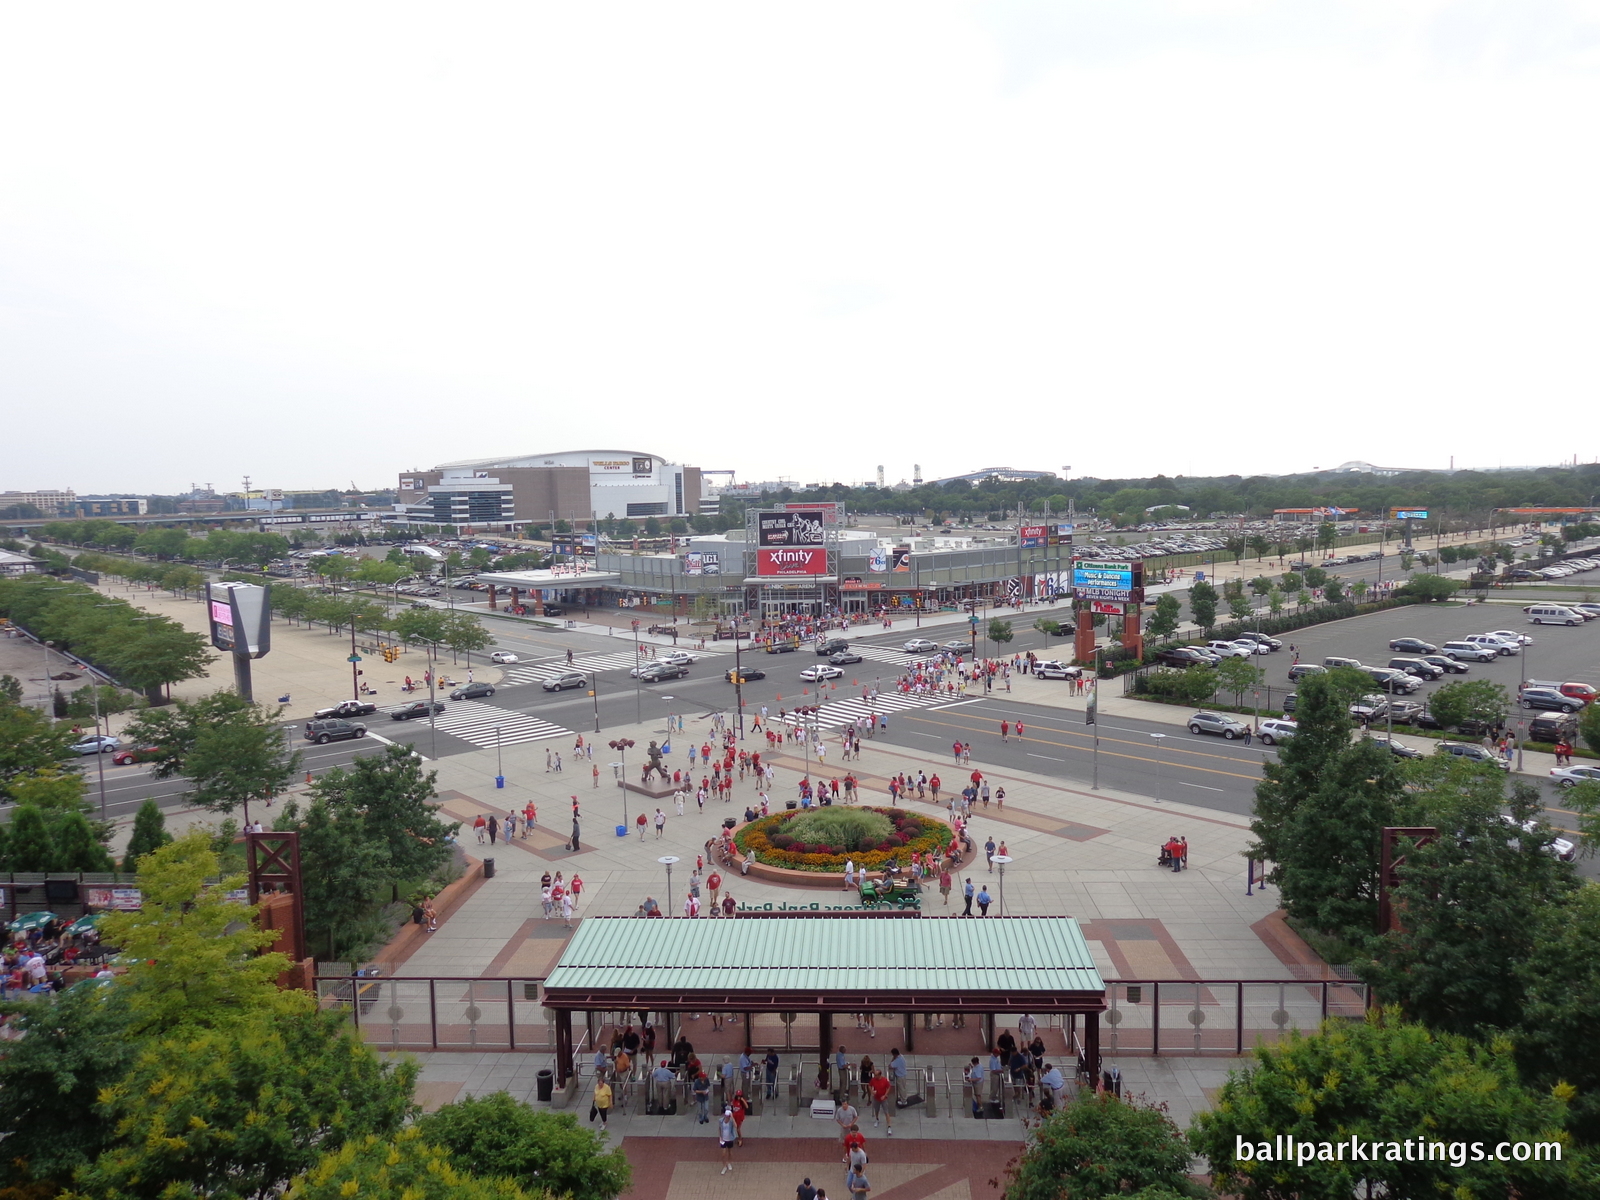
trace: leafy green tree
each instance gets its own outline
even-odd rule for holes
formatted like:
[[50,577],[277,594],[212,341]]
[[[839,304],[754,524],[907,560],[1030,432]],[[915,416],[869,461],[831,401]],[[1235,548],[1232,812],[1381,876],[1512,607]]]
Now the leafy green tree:
[[1274,585],[1272,580],[1264,575],[1259,575],[1248,582],[1252,592],[1259,596],[1264,596],[1273,590]]
[[1411,814],[1398,761],[1386,745],[1365,738],[1337,750],[1325,761],[1318,787],[1291,812],[1282,830],[1280,890],[1285,908],[1296,921],[1358,946],[1375,932],[1383,827],[1410,823]]
[[1430,573],[1420,573],[1412,576],[1402,588],[1397,590],[1397,594],[1408,594],[1417,596],[1429,602],[1436,602],[1446,600],[1461,588],[1461,581]]
[[1361,603],[1369,590],[1369,586],[1365,580],[1357,579],[1350,584],[1350,588],[1353,598],[1357,603]]
[[1242,592],[1229,595],[1228,600],[1230,615],[1236,620],[1241,621],[1250,616],[1252,609],[1250,601]]
[[122,866],[123,872],[136,873],[139,859],[172,841],[171,834],[166,830],[164,816],[155,798],[146,798],[137,812]]
[[100,1090],[121,1080],[133,1061],[135,1047],[127,1035],[132,1016],[122,989],[115,987],[70,988],[49,1004],[30,1003],[17,1008],[12,1028],[20,1035],[0,1058],[0,1133],[4,1138],[8,1165],[16,1166],[21,1178],[66,1187],[76,1170],[89,1164],[114,1137],[114,1124],[96,1107]]
[[1446,729],[1458,729],[1473,721],[1494,725],[1503,720],[1511,704],[1505,687],[1487,680],[1475,680],[1460,680],[1443,685],[1434,691],[1428,700],[1429,711]]
[[987,628],[987,635],[990,641],[1002,644],[1011,642],[1014,636],[1012,622],[998,618],[991,618]]
[[1040,617],[1033,622],[1033,628],[1049,637],[1059,635],[1060,629],[1060,623],[1052,618]]
[[81,812],[68,812],[62,816],[52,831],[52,840],[54,844],[54,863],[50,869],[57,871],[105,872],[114,870],[115,864],[106,848],[100,841],[86,816]]
[[0,704],[20,705],[23,699],[24,691],[22,682],[14,676],[8,674],[0,675]]
[[308,1000],[303,993],[280,992],[276,980],[291,964],[282,953],[261,953],[278,935],[255,928],[253,907],[228,898],[227,892],[244,886],[243,876],[228,876],[214,886],[221,865],[204,829],[191,829],[185,836],[152,852],[141,861],[140,884],[144,902],[140,911],[110,914],[100,926],[106,943],[121,947],[130,968],[122,980],[134,1009],[134,1033],[159,1037],[185,1029],[257,1024]]
[[1546,825],[1525,834],[1502,818],[1503,805],[1514,822],[1532,821],[1540,809],[1538,792],[1527,784],[1514,784],[1508,797],[1503,772],[1447,757],[1421,761],[1410,767],[1410,784],[1423,800],[1422,823],[1440,829],[1437,841],[1407,851],[1407,864],[1393,893],[1396,910],[1404,913],[1404,924],[1372,943],[1371,958],[1357,961],[1358,972],[1409,1017],[1435,1028],[1471,1036],[1493,1029],[1506,1030],[1518,1025],[1525,995],[1520,967],[1531,955],[1543,908],[1569,901],[1576,886],[1572,868],[1547,853],[1553,835]]
[[291,803],[274,828],[299,831],[304,883],[302,899],[307,938],[313,946],[324,949],[327,960],[338,960],[363,945],[376,933],[371,922],[380,888],[391,881],[386,871],[383,852],[360,813],[341,806],[336,810],[324,797],[316,796],[301,819],[297,805]]
[[1190,1151],[1181,1132],[1161,1107],[1085,1092],[1043,1120],[1007,1172],[1003,1200],[1096,1200],[1103,1197],[1124,1197],[1151,1187],[1181,1196],[1192,1197],[1208,1194],[1189,1179]]
[[1270,612],[1274,615],[1279,614],[1284,606],[1284,593],[1274,586],[1268,593],[1268,604]]
[[1327,765],[1349,744],[1352,728],[1346,692],[1328,677],[1315,675],[1302,678],[1297,694],[1295,736],[1282,743],[1274,760],[1269,758],[1263,761],[1263,780],[1256,785],[1255,814],[1250,827],[1257,840],[1250,850],[1251,857],[1271,862],[1268,881],[1281,886],[1289,851],[1288,830],[1298,808],[1317,794]]
[[169,708],[147,710],[127,726],[126,736],[138,744],[153,745],[152,774],[159,779],[183,776],[191,783],[185,799],[212,812],[229,812],[253,800],[264,801],[284,790],[298,773],[302,756],[287,749],[279,721],[282,709],[254,706],[232,692],[220,691],[193,701],[179,701]]
[[1217,688],[1217,679],[1211,667],[1198,664],[1183,669],[1159,668],[1148,673],[1143,685],[1150,694],[1175,699],[1187,704],[1198,705],[1210,702]]
[[[1320,1033],[1308,1037],[1293,1031],[1278,1045],[1257,1047],[1253,1064],[1230,1074],[1212,1109],[1197,1114],[1190,1137],[1194,1152],[1207,1156],[1217,1188],[1242,1200],[1298,1200],[1360,1196],[1577,1196],[1595,1163],[1578,1152],[1563,1127],[1567,1114],[1563,1096],[1521,1085],[1507,1040],[1488,1044],[1399,1021],[1396,1013],[1373,1011],[1364,1022],[1327,1022]],[[1562,1162],[1476,1161],[1469,1156],[1473,1142],[1562,1142]],[[1309,1158],[1275,1161],[1279,1134],[1313,1146]],[[1446,1158],[1405,1152],[1404,1143],[1444,1143]],[[1351,1149],[1352,1138],[1364,1151],[1358,1161]],[[1449,1161],[1453,1142],[1462,1161]]]
[[1256,688],[1264,681],[1265,672],[1254,664],[1251,658],[1231,657],[1222,660],[1214,669],[1213,674],[1217,685],[1224,690],[1240,697]]
[[1303,581],[1306,587],[1313,589],[1325,587],[1330,577],[1327,571],[1320,567],[1313,566],[1308,568],[1303,574]]
[[1240,562],[1248,546],[1246,539],[1240,536],[1231,536],[1225,540],[1225,546],[1228,553],[1233,557],[1236,564]]
[[1177,630],[1181,615],[1181,604],[1177,597],[1169,593],[1165,593],[1157,598],[1153,614],[1149,619],[1146,627],[1149,634],[1155,638],[1168,638]]
[[1290,571],[1282,574],[1279,586],[1284,593],[1293,596],[1300,592],[1304,586],[1304,577],[1298,572]]
[[1197,581],[1189,588],[1189,607],[1192,618],[1208,635],[1215,626],[1217,617],[1218,595],[1216,588],[1206,581]]
[[175,565],[162,572],[159,582],[163,588],[177,594],[186,594],[199,590],[206,583],[206,576],[200,571],[192,567],[183,565]]
[[351,1031],[340,1013],[318,1011],[309,997],[300,994],[269,1021],[237,1023],[227,1028],[190,1029],[144,1045],[127,1076],[103,1092],[101,1104],[116,1123],[118,1139],[79,1175],[79,1189],[90,1196],[159,1198],[173,1196],[270,1197],[350,1139],[394,1136],[414,1109],[411,1100],[417,1069],[411,1062],[388,1067]]
[[445,621],[443,643],[451,649],[453,654],[464,653],[470,666],[472,652],[486,650],[493,642],[493,638],[476,617],[466,613],[448,613]]
[[1600,1044],[1593,1035],[1594,1014],[1600,1011],[1600,959],[1593,951],[1600,942],[1600,885],[1588,883],[1567,903],[1547,909],[1540,914],[1540,926],[1529,954],[1519,967],[1525,990],[1523,1013],[1515,1037],[1517,1059],[1525,1079],[1532,1085],[1552,1088],[1565,1082],[1578,1090],[1572,1104],[1571,1128],[1588,1145],[1600,1144]]
[[549,1188],[550,1192],[576,1200],[614,1200],[631,1184],[631,1168],[620,1148],[606,1149],[603,1135],[579,1126],[572,1114],[537,1110],[502,1091],[449,1104],[419,1119],[416,1125],[423,1139],[446,1150],[457,1169],[465,1171],[487,1164],[525,1189]]
[[1337,544],[1337,528],[1333,522],[1324,522],[1319,525],[1316,537],[1318,546],[1326,550],[1331,549]]
[[1271,540],[1262,534],[1257,533],[1249,536],[1248,541],[1249,548],[1258,560],[1262,559],[1272,546]]
[[1345,585],[1339,577],[1329,577],[1324,587],[1324,594],[1327,601],[1332,604],[1337,604],[1343,602]]
[[54,842],[43,812],[37,805],[23,804],[13,808],[5,842],[6,868],[15,872],[47,872],[55,869],[56,853]]
[[151,704],[160,704],[163,700],[162,689],[175,682],[205,676],[214,655],[204,637],[163,618],[158,620],[130,622],[103,645],[97,647],[96,661],[125,685],[144,691]]
[[[526,1192],[506,1178],[479,1178],[452,1164],[445,1149],[427,1144],[415,1126],[399,1131],[390,1141],[371,1136],[347,1141],[340,1149],[321,1158],[312,1169],[296,1179],[285,1194],[286,1200],[347,1200],[351,1197],[396,1197],[405,1200],[544,1200],[549,1194],[541,1189]],[[497,1169],[499,1164],[487,1163],[489,1169]]]

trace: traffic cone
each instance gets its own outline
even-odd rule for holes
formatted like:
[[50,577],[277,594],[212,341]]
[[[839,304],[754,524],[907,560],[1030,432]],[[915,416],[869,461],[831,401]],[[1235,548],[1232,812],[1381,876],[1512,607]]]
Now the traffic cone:
[[837,683],[835,680],[830,686],[832,690],[837,690]]
[[775,698],[778,702],[782,702],[782,697],[779,693]]
[[860,685],[857,679],[851,679],[851,687],[856,687]]
[[313,784],[313,775],[311,770],[307,770],[305,777],[305,784]]
[[809,695],[809,689],[803,686],[802,691],[802,695]]

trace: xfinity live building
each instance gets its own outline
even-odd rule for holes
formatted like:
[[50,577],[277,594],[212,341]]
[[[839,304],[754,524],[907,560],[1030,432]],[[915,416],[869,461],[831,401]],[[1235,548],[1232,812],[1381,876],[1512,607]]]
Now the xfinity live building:
[[888,609],[929,611],[979,601],[1046,600],[1071,589],[1072,526],[1038,525],[991,537],[935,536],[896,540],[849,528],[837,504],[797,503],[749,510],[745,528],[724,534],[686,537],[675,553],[617,554],[580,537],[567,544],[573,554],[554,571],[482,572],[477,579],[509,592],[512,603],[550,601],[641,609],[664,614],[749,615],[769,619],[789,614],[823,615]]

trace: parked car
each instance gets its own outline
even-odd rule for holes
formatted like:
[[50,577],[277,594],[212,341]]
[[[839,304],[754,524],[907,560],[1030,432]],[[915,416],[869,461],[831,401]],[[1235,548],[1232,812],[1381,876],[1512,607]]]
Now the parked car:
[[337,740],[359,739],[365,737],[367,732],[365,725],[340,719],[313,720],[306,723],[303,735],[306,740],[321,744]]
[[821,681],[843,677],[844,673],[841,668],[828,664],[819,664],[805,669],[800,672],[800,679],[807,681]]
[[1197,664],[1211,665],[1212,659],[1208,656],[1202,656],[1192,647],[1169,647],[1158,652],[1155,660],[1161,665],[1183,668]]
[[507,651],[494,651],[490,657],[492,663],[499,664],[514,664],[520,661],[518,654]]
[[1564,695],[1559,691],[1551,688],[1535,687],[1525,687],[1519,692],[1518,703],[1525,711],[1535,709],[1574,713],[1585,706],[1581,700]]
[[1510,771],[1510,763],[1502,757],[1475,743],[1464,743],[1443,741],[1436,744],[1434,753],[1451,755],[1471,762],[1492,765],[1502,770]]
[[845,649],[832,653],[828,659],[829,663],[835,666],[858,664],[864,661],[862,656],[853,650]]
[[1499,656],[1508,656],[1520,653],[1520,644],[1493,634],[1476,634],[1468,636],[1464,639],[1467,643],[1494,650]]
[[450,700],[466,700],[495,695],[495,687],[485,682],[480,681],[467,684],[450,692]]
[[744,683],[767,678],[765,671],[754,667],[743,667],[736,670],[731,668],[725,672],[725,682],[734,682],[736,674],[740,676]]
[[1383,667],[1365,667],[1364,671],[1374,683],[1385,691],[1394,694],[1410,694],[1420,690],[1422,684],[1420,680],[1402,671]]
[[1442,677],[1445,673],[1445,669],[1418,657],[1402,657],[1391,659],[1387,665],[1388,669],[1400,671],[1413,676],[1430,681]]
[[1568,606],[1549,604],[1530,606],[1524,610],[1533,624],[1557,624],[1569,626],[1575,626],[1585,623],[1588,617]]
[[569,689],[582,688],[587,685],[588,678],[585,674],[575,671],[571,671],[543,681],[541,685],[544,691],[551,692]]
[[1526,646],[1534,644],[1534,640],[1532,636],[1509,630],[1490,630],[1489,636],[1499,638],[1504,641],[1521,646]]
[[1480,662],[1493,662],[1500,654],[1496,648],[1465,641],[1450,641],[1443,644],[1441,651],[1443,655],[1452,659]]
[[1553,744],[1559,741],[1565,741],[1569,744],[1575,744],[1578,736],[1578,723],[1575,717],[1570,714],[1546,711],[1540,713],[1529,722],[1528,737],[1531,741]]
[[937,652],[939,648],[937,644],[930,640],[922,638],[914,638],[903,644],[903,652],[910,654],[924,654]]
[[1307,663],[1299,663],[1292,665],[1288,672],[1288,677],[1291,682],[1297,681],[1302,678],[1313,675],[1326,674],[1327,668],[1319,665]]
[[113,752],[117,750],[121,744],[117,737],[108,735],[89,735],[71,743],[68,748],[75,754],[84,755]]
[[438,701],[431,702],[419,700],[399,705],[388,710],[389,717],[393,720],[408,720],[428,716],[433,713],[441,713],[445,711],[447,705]]
[[1371,740],[1386,747],[1397,757],[1405,759],[1420,759],[1424,757],[1422,752],[1385,736],[1376,736]]
[[1236,657],[1252,657],[1257,651],[1253,643],[1245,644],[1222,640],[1213,640],[1206,643],[1206,648],[1223,658]]
[[1188,722],[1189,733],[1197,735],[1202,733],[1218,735],[1230,740],[1242,737],[1248,730],[1248,726],[1236,718],[1223,714],[1206,711],[1199,711],[1192,715]]
[[112,765],[127,765],[151,761],[162,752],[158,748],[153,746],[144,745],[132,747],[123,747],[114,752],[112,756]]
[[1033,665],[1032,673],[1040,678],[1057,679],[1076,679],[1081,677],[1084,669],[1075,665],[1064,664],[1056,660],[1040,660]]
[[1280,640],[1258,632],[1248,631],[1239,634],[1237,640],[1249,640],[1267,646],[1270,651],[1276,651],[1283,648],[1284,643]]
[[1589,765],[1574,765],[1550,769],[1549,776],[1553,782],[1563,788],[1571,788],[1582,782],[1600,781],[1600,767]]
[[1434,654],[1439,648],[1435,645],[1414,637],[1400,637],[1389,641],[1389,650],[1394,651],[1400,651],[1410,654]]
[[356,700],[345,700],[327,708],[316,710],[313,714],[313,719],[344,719],[377,713],[377,705],[368,701]]
[[1295,712],[1297,700],[1297,692],[1291,692],[1284,695],[1282,699],[1282,709],[1286,714]]
[[1439,668],[1443,673],[1466,674],[1470,671],[1469,667],[1455,659],[1442,654],[1422,655],[1422,661]]
[[1269,718],[1261,721],[1258,733],[1259,738],[1262,743],[1269,746],[1274,745],[1293,736],[1297,729],[1297,724],[1293,720],[1274,718]]

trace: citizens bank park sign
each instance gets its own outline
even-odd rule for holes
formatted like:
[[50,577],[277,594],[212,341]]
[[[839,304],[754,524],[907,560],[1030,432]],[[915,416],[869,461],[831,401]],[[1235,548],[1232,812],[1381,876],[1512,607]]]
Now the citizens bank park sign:
[[827,574],[827,551],[825,547],[763,548],[757,549],[757,575],[764,577],[803,576],[822,575]]

